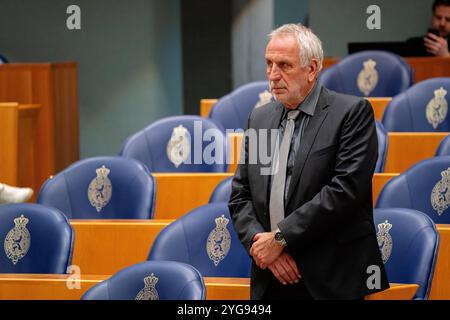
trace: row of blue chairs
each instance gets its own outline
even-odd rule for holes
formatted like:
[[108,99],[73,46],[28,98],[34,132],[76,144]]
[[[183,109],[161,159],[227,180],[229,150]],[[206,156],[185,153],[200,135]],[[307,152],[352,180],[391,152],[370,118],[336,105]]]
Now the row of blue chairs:
[[[150,250],[148,261],[126,268],[92,288],[84,295],[83,299],[204,299],[206,293],[202,277],[249,277],[251,260],[239,241],[232,225],[226,202],[218,202],[199,207],[171,224],[160,232]],[[5,254],[0,256],[0,273],[65,273],[71,262],[74,235],[66,216],[56,209],[36,204],[14,204],[0,207],[0,217],[4,222],[0,227],[0,239],[4,239],[5,247]],[[410,209],[389,208],[374,210],[374,219],[389,281],[400,283],[418,283],[419,287],[414,299],[427,299],[430,291],[439,242],[439,237],[434,222],[422,212]],[[182,291],[183,284],[193,282]]]
[[[391,94],[391,92],[386,92],[384,97],[393,97],[387,106],[383,115],[382,123],[387,132],[446,132],[450,131],[450,119],[447,115],[448,107],[446,97],[447,92],[450,92],[450,78],[444,77],[439,78],[434,78],[422,81],[395,94]],[[261,99],[260,97],[264,92],[269,95],[267,81],[257,81],[242,86],[223,97],[213,106],[208,117],[226,129],[239,129],[246,128],[248,116]],[[352,91],[340,90],[324,80],[323,76],[318,80],[326,87],[344,93],[349,93],[354,94]],[[270,101],[270,98],[265,98],[264,102]],[[327,74],[328,68],[323,74]]]

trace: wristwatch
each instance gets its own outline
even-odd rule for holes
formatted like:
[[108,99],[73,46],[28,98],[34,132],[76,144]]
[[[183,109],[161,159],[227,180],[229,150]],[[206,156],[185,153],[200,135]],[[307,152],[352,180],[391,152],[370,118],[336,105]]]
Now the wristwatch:
[[287,243],[284,237],[284,236],[278,228],[277,230],[274,237],[275,241],[281,246],[283,247],[283,248],[287,246]]

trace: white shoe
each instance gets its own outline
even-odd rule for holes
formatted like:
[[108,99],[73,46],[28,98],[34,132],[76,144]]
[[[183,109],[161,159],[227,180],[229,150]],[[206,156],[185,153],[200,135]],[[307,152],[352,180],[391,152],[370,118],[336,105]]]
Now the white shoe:
[[28,201],[31,198],[33,194],[33,190],[30,188],[19,188],[0,183],[0,204],[16,203],[20,203]]

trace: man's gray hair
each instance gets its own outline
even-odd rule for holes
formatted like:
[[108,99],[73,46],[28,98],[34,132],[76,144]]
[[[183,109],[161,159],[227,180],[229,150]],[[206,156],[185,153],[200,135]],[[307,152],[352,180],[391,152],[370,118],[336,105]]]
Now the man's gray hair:
[[268,35],[270,40],[275,37],[282,36],[292,36],[296,38],[299,46],[300,52],[300,60],[303,67],[309,66],[313,58],[317,59],[318,63],[318,72],[322,69],[323,59],[323,51],[322,44],[320,40],[312,31],[312,30],[306,27],[301,24],[286,24],[274,30]]

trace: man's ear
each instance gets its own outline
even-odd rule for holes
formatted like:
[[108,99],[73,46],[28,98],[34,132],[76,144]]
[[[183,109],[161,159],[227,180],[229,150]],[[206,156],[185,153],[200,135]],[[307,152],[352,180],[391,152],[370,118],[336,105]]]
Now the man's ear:
[[318,73],[319,70],[318,61],[317,59],[313,58],[309,66],[308,75],[308,82],[312,82],[316,80]]

